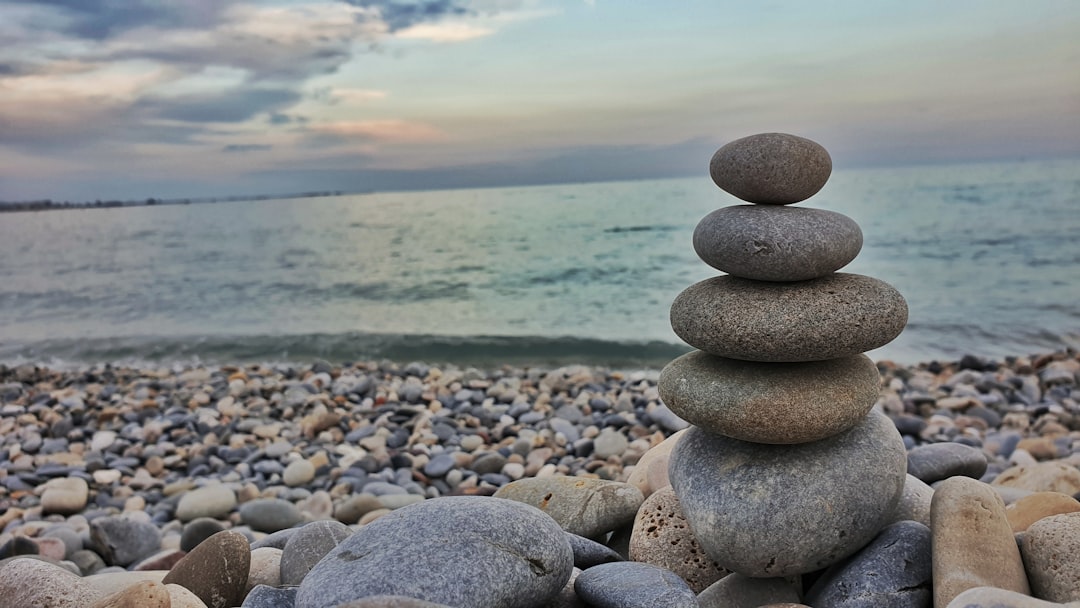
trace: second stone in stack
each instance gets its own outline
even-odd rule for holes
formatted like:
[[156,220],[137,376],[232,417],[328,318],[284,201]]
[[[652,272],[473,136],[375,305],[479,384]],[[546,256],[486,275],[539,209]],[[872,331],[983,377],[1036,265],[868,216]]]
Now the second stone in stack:
[[827,210],[786,207],[818,193],[831,173],[831,157],[818,143],[791,135],[772,133],[742,138],[718,150],[709,169],[718,187],[753,204],[721,208],[705,217],[694,232],[694,248],[705,262],[727,274],[696,283],[678,296],[671,307],[671,323],[677,335],[698,350],[672,361],[661,373],[658,388],[667,406],[695,426],[679,442],[671,456],[669,476],[688,523],[704,550],[721,566],[750,577],[790,576],[821,569],[851,554],[869,542],[887,521],[902,491],[906,472],[906,450],[890,419],[871,410],[880,390],[877,366],[862,353],[888,343],[900,333],[908,320],[905,299],[888,284],[870,277],[834,272],[854,259],[863,245],[860,227],[848,217]]

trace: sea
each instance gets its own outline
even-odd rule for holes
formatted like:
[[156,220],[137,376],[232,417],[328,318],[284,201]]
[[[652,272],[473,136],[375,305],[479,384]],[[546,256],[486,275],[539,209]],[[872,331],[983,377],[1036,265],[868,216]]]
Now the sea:
[[[464,190],[384,193],[203,204],[74,209],[0,214],[0,363],[206,365],[282,362],[389,360],[485,367],[582,364],[621,368],[657,368],[689,349],[672,332],[668,319],[670,303],[687,285],[720,273],[698,260],[690,241],[697,222],[713,209],[740,203],[703,176],[691,178]],[[969,354],[989,360],[1080,347],[1080,159],[835,171],[823,191],[799,205],[833,210],[851,217],[863,228],[864,249],[843,271],[870,275],[896,286],[909,303],[909,323],[900,338],[868,355],[903,364],[954,360]]]

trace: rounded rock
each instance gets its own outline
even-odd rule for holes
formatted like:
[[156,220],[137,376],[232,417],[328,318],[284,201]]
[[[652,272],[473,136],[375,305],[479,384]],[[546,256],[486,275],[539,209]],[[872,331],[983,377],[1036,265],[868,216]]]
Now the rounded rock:
[[659,606],[670,608],[697,608],[699,604],[694,592],[681,578],[671,571],[653,565],[635,562],[617,562],[595,566],[582,572],[575,581],[575,592],[589,606],[597,608],[641,608]]
[[1037,492],[1007,505],[1005,510],[1007,518],[1014,533],[1025,531],[1034,523],[1046,517],[1070,513],[1080,512],[1080,503],[1074,497],[1055,492]]
[[290,537],[283,550],[280,560],[280,571],[281,583],[285,585],[299,585],[313,566],[335,547],[353,533],[348,527],[338,521],[319,521],[306,524]]
[[914,447],[908,454],[908,473],[928,484],[955,476],[964,476],[978,479],[985,473],[988,463],[982,450],[959,443],[945,442]]
[[228,608],[242,604],[250,567],[250,545],[245,536],[237,532],[225,531],[214,535],[199,545],[178,562],[161,581],[165,584],[177,584],[189,590],[201,599],[208,608]]
[[507,499],[531,505],[550,515],[564,530],[588,538],[596,538],[621,526],[631,524],[645,497],[637,488],[626,483],[578,477],[550,477],[546,478],[527,478],[512,482],[495,491],[494,497]]
[[668,474],[668,467],[672,450],[681,437],[686,433],[685,429],[674,433],[662,442],[649,450],[640,458],[627,478],[627,482],[639,489],[646,499],[653,493],[670,485]]
[[0,570],[0,598],[3,598],[5,608],[39,608],[46,606],[53,608],[84,608],[93,604],[101,594],[97,590],[86,584],[84,579],[63,568],[41,560],[26,558],[18,558],[5,563]]
[[988,586],[981,586],[967,590],[957,595],[945,608],[1064,608],[1062,604],[1034,598],[1026,594]]
[[304,520],[298,508],[292,503],[282,499],[265,498],[251,501],[240,506],[239,513],[242,521],[253,529],[258,531],[271,533],[289,528]]
[[693,235],[693,246],[699,257],[710,266],[734,276],[761,281],[801,281],[825,276],[847,265],[858,255],[863,243],[862,231],[855,221],[839,213],[821,209],[750,205],[739,205],[719,209],[705,216],[698,224]]
[[45,485],[40,504],[44,514],[54,513],[64,515],[68,515],[80,512],[86,507],[89,495],[89,486],[85,480],[77,477],[69,477],[49,480]]
[[1075,495],[1080,492],[1080,472],[1076,468],[1061,462],[1052,461],[1032,464],[1015,466],[1005,470],[995,478],[992,484],[996,486],[1002,486],[1036,492],[1057,492],[1069,495]]
[[203,517],[192,520],[185,525],[181,533],[180,548],[182,551],[189,552],[205,540],[213,535],[225,530],[224,523],[212,518]]
[[777,605],[791,606],[800,599],[799,589],[791,580],[783,578],[752,578],[734,573],[719,580],[700,593],[698,597],[701,608],[730,608],[736,606],[750,606],[761,607]]
[[237,504],[236,493],[230,488],[221,484],[212,484],[189,491],[182,496],[176,508],[176,516],[180,521],[185,522],[200,518],[211,518],[218,519],[226,517]]
[[912,475],[908,474],[905,480],[904,488],[900,499],[892,515],[892,521],[896,522],[908,520],[917,522],[930,526],[930,510],[934,491],[930,486]]
[[854,553],[873,538],[890,517],[903,490],[906,464],[904,443],[892,423],[884,414],[873,411],[860,423],[839,435],[814,442],[783,446],[751,443],[711,434],[692,427],[673,450],[668,476],[692,531],[705,551],[722,567],[752,577],[772,577],[796,575],[824,568]]
[[710,163],[710,174],[715,184],[726,192],[751,203],[785,205],[799,202],[813,196],[824,186],[831,174],[832,166],[831,158],[823,146],[808,139],[784,133],[762,133],[741,138],[726,144],[715,152]]
[[[552,519],[533,507],[515,502],[487,497],[469,496],[436,498],[396,510],[361,528],[329,553],[306,575],[297,595],[296,608],[327,608],[374,595],[402,595],[461,608],[542,607],[560,591],[573,570],[573,554],[563,531]],[[462,576],[461,564],[468,564],[468,576]]]
[[1033,594],[1042,599],[1058,602],[1071,602],[1080,601],[1080,565],[1075,557],[1080,553],[1080,512],[1045,517],[1031,525],[1023,536],[1021,547],[1023,559]]
[[314,465],[308,460],[301,459],[293,461],[287,466],[282,474],[282,481],[288,486],[292,487],[304,485],[312,481],[315,477],[316,469]]
[[271,547],[260,547],[251,549],[250,556],[250,564],[248,578],[244,593],[250,592],[255,586],[262,585],[273,587],[281,587],[281,574],[280,563],[283,550]]
[[664,402],[681,417],[709,432],[750,442],[774,444],[797,444],[830,437],[850,428],[862,420],[878,399],[880,378],[876,365],[870,358],[860,354],[830,360],[793,363],[768,363],[737,360],[695,351],[675,359],[661,371],[657,387]]
[[151,523],[123,516],[111,516],[96,519],[90,523],[90,535],[96,549],[108,564],[125,567],[157,552],[160,548],[161,536],[160,530]]
[[818,279],[787,283],[757,281],[725,275],[704,280],[689,287],[677,296],[671,307],[671,325],[677,335],[691,346],[718,356],[741,360],[771,362],[795,362],[831,359],[857,354],[883,346],[900,334],[907,322],[908,310],[905,300],[893,287],[877,279],[855,274],[835,273]]

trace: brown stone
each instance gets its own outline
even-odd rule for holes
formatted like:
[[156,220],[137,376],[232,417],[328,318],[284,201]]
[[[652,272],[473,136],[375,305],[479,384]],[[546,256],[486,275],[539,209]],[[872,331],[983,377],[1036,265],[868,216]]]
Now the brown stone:
[[1080,490],[1080,472],[1076,468],[1060,462],[1053,461],[1027,465],[1015,466],[1005,470],[993,480],[992,484],[1026,490],[1033,492],[1056,492],[1069,495],[1077,494]]
[[137,583],[99,600],[93,604],[91,608],[171,608],[172,604],[168,590],[162,583],[153,581],[142,581]]
[[176,564],[162,582],[166,584],[177,584],[189,590],[197,596],[210,608],[227,608],[240,605],[244,598],[244,592],[250,567],[250,546],[245,536],[236,532],[224,531],[213,535],[201,543]]
[[790,204],[805,200],[819,191],[831,175],[832,163],[828,152],[819,144],[808,139],[784,133],[761,133],[733,141],[718,149],[710,161],[710,174],[714,182],[723,190],[745,201],[762,204]]
[[1037,460],[1041,461],[1052,460],[1058,457],[1057,447],[1052,439],[1045,437],[1028,437],[1020,440],[1016,445],[1016,449],[1021,449],[1026,451],[1030,454]]
[[683,578],[695,593],[700,593],[716,581],[727,575],[729,571],[719,566],[702,549],[691,531],[679,506],[678,499],[671,487],[667,486],[653,493],[641,506],[634,521],[629,544],[629,558],[633,561],[644,562],[670,570]]
[[966,589],[982,586],[991,586],[1027,594],[1029,589],[1022,559],[1006,515],[1003,501],[987,484],[965,477],[958,476],[942,481],[935,490],[931,507],[931,521],[934,606],[945,606]]
[[698,598],[701,608],[723,608],[747,606],[761,606],[775,604],[788,606],[796,605],[800,598],[799,588],[788,579],[782,578],[752,578],[736,573],[718,581],[702,592]]
[[1070,496],[1056,492],[1038,492],[1019,499],[1006,507],[1006,514],[1011,527],[1014,533],[1025,531],[1034,523],[1046,517],[1067,513],[1080,512],[1080,502]]
[[1080,561],[1076,560],[1080,552],[1080,513],[1068,513],[1044,518],[1032,524],[1022,538],[1021,547],[1029,581],[1034,595],[1042,599],[1059,602],[1069,602],[1080,601]]
[[671,451],[686,430],[686,429],[674,433],[659,444],[650,449],[639,459],[627,479],[628,483],[638,488],[646,498],[655,492],[670,485],[668,477],[668,467]]
[[1037,599],[1025,594],[988,586],[981,586],[969,589],[960,594],[948,604],[946,608],[1064,608],[1062,604]]

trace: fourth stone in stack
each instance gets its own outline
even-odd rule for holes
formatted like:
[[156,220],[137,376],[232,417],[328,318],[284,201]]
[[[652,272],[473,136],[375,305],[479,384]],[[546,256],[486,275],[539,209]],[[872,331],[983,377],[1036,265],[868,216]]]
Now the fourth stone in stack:
[[673,449],[668,475],[691,529],[704,550],[722,567],[752,577],[792,576],[821,569],[858,551],[886,525],[903,489],[906,473],[906,449],[891,420],[872,408],[879,394],[879,375],[875,363],[863,353],[894,340],[908,321],[904,297],[888,284],[868,276],[835,272],[855,258],[862,246],[862,231],[852,219],[832,211],[792,206],[822,189],[832,170],[828,151],[808,139],[770,132],[743,138],[720,148],[711,161],[710,172],[718,187],[750,204],[720,208],[704,218],[694,231],[693,246],[703,261],[726,274],[701,281],[682,292],[671,306],[671,323],[678,336],[697,350],[666,365],[659,379],[660,396],[671,409],[694,425]]

